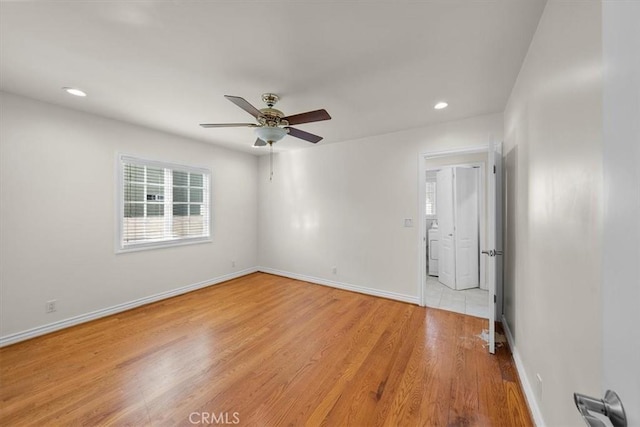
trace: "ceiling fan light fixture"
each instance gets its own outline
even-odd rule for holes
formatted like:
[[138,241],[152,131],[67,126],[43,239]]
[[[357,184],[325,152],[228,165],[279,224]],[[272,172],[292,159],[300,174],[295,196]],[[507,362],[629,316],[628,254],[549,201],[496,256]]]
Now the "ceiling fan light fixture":
[[272,143],[276,142],[280,140],[288,133],[286,129],[278,127],[265,126],[261,127],[255,128],[255,132],[258,137],[262,140],[267,142]]
[[443,109],[448,107],[448,103],[446,102],[439,102],[434,105],[434,109],[439,110]]

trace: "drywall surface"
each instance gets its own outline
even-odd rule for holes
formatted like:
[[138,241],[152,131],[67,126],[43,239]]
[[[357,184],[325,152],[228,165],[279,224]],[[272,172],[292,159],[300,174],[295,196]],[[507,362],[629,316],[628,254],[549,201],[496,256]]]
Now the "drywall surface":
[[640,206],[640,24],[640,2],[604,1],[603,7],[604,115],[604,223],[603,246],[603,359],[604,364],[602,394],[607,389],[615,390],[620,395],[629,419],[628,426],[640,425],[640,329]]
[[[0,336],[5,336],[109,307],[233,273],[256,265],[257,213],[256,156],[236,152],[6,93],[0,92],[1,213],[0,217],[1,247],[1,323]],[[208,167],[212,173],[212,243],[115,254],[116,215],[115,202],[117,152],[181,164]],[[57,299],[57,312],[45,314],[45,301]],[[231,267],[231,259],[236,259],[236,267]]]
[[[419,223],[424,217],[424,207],[418,204],[418,188],[419,170],[420,153],[487,144],[491,135],[500,140],[502,133],[502,113],[423,128],[289,152],[274,155],[274,181],[269,181],[269,157],[260,158],[258,179],[259,195],[259,266],[308,277],[385,292],[388,296],[418,302],[420,244],[424,244],[419,236]],[[404,219],[412,219],[413,227],[404,227]]]
[[[545,424],[551,426],[584,426],[571,395],[576,391],[596,396],[600,395],[602,352],[601,265],[602,243],[602,57],[600,2],[570,2],[549,0],[547,4],[505,111],[506,247],[505,314],[529,383],[533,385],[535,402],[541,411]],[[536,373],[542,377],[542,387],[537,386]]]

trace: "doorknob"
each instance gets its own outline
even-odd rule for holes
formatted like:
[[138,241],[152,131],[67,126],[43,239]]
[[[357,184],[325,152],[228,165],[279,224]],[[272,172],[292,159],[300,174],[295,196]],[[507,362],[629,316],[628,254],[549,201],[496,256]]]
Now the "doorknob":
[[608,417],[614,427],[627,427],[627,420],[623,405],[618,395],[613,391],[607,390],[603,399],[599,399],[577,393],[574,393],[574,398],[575,404],[588,426],[593,427],[605,427],[605,423],[591,414],[590,411],[597,412]]
[[481,251],[483,253],[481,254],[485,254],[491,256],[492,256],[491,251],[485,250]]

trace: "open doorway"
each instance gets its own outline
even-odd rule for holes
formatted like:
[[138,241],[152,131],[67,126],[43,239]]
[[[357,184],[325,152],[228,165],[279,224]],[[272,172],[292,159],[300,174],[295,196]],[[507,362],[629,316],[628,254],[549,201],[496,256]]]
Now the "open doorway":
[[[488,349],[490,353],[495,353],[495,320],[502,315],[502,213],[502,144],[493,142],[493,137],[489,134],[489,143],[484,146],[471,147],[437,152],[420,153],[418,160],[419,164],[418,185],[419,215],[425,219],[420,221],[419,277],[418,290],[421,306],[427,306],[428,252],[427,231],[431,226],[427,227],[428,221],[435,219],[427,217],[427,170],[456,165],[479,166],[480,175],[479,204],[479,240],[480,254],[478,263],[480,289],[486,288],[486,298],[488,305]],[[438,259],[438,269],[440,272],[442,260]],[[437,216],[439,211],[436,205],[435,210]],[[428,281],[433,284],[433,278]],[[440,303],[440,308],[444,308]]]
[[485,259],[480,256],[481,247],[485,246],[487,222],[486,207],[486,181],[487,155],[486,151],[481,153],[460,154],[424,159],[425,201],[424,219],[427,238],[424,242],[425,247],[424,296],[423,301],[426,306],[443,309],[483,318],[489,318],[489,297],[487,288]]

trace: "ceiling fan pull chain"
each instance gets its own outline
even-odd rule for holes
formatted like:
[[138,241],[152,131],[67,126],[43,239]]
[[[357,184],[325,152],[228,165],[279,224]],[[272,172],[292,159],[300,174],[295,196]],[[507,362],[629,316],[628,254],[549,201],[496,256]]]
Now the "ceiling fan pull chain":
[[273,174],[273,145],[270,141],[269,145],[270,147],[270,182],[272,182]]

